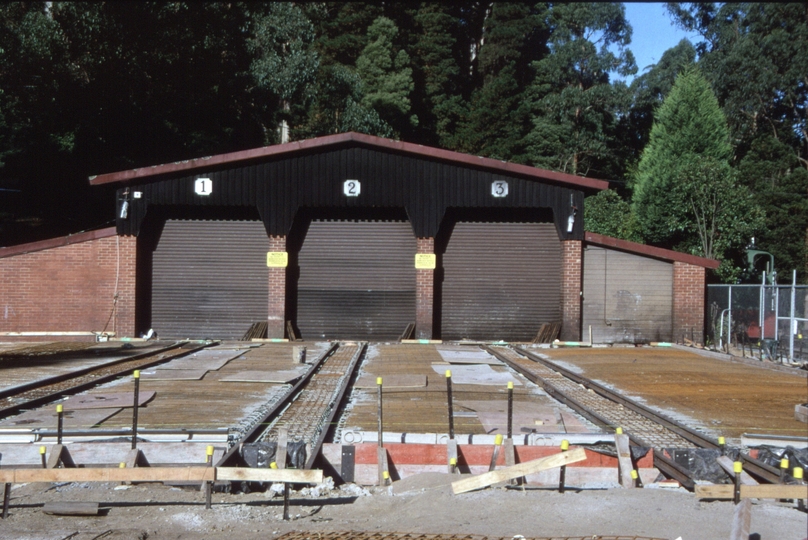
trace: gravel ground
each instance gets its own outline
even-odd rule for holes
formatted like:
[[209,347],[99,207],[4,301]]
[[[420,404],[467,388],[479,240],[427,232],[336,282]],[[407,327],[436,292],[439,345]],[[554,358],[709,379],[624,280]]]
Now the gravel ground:
[[[150,485],[119,486],[115,484],[29,484],[14,487],[8,520],[0,521],[0,538],[17,540],[114,538],[123,539],[272,538],[291,531],[308,532],[359,531],[446,534],[470,534],[501,537],[635,536],[689,540],[729,539],[733,510],[732,502],[703,502],[683,490],[654,489],[571,491],[562,494],[548,490],[489,489],[455,496],[451,492],[449,475],[429,473],[405,479],[390,487],[365,489],[351,484],[334,489],[327,485],[292,493],[291,521],[282,521],[282,498],[271,491],[242,494],[213,493],[213,509],[205,510],[203,493],[197,489]],[[769,502],[752,506],[752,537],[764,540],[803,540],[808,538],[808,515],[789,504]],[[44,514],[41,507],[47,502],[73,502],[96,501],[106,510],[98,517],[55,516]]]

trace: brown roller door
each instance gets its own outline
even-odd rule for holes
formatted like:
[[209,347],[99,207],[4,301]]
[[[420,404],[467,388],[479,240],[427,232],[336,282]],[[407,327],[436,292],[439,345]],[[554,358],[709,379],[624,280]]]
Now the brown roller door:
[[442,286],[441,335],[444,340],[470,339],[518,341],[532,341],[542,323],[561,321],[561,246],[553,223],[485,223],[460,221],[455,224],[442,259],[444,278]]
[[266,321],[268,312],[268,275],[266,260],[269,243],[263,224],[259,221],[209,221],[167,220],[153,257],[152,324],[159,337],[172,339],[191,338],[240,339],[253,322]]
[[672,336],[673,264],[634,254],[592,246],[587,246],[584,255],[584,273],[583,332],[588,338],[588,329],[591,324],[594,343],[641,343],[653,341],[670,341]]
[[398,338],[408,324],[415,321],[415,280],[414,257],[417,244],[408,221],[376,221],[312,220],[298,256],[299,276],[297,294],[297,325],[303,339],[346,339],[391,340]]

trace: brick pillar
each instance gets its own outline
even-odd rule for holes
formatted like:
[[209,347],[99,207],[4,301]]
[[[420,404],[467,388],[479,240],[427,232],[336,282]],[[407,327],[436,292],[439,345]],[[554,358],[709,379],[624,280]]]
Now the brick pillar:
[[583,264],[583,253],[582,242],[577,240],[562,241],[562,304],[561,308],[562,314],[562,324],[560,339],[564,341],[580,341],[581,312],[581,300]]
[[[415,337],[418,339],[432,339],[433,333],[434,281],[434,270],[416,269],[416,332]],[[434,254],[434,238],[417,238],[417,253]]]
[[[286,268],[268,268],[269,292],[268,297],[267,338],[283,338],[285,333],[285,313],[286,291]],[[269,251],[276,252],[282,252],[286,251],[286,236],[269,236]]]
[[705,268],[687,263],[674,261],[673,276],[673,341],[681,341],[685,337],[699,343],[703,343],[704,314],[705,308],[704,300],[705,290]]

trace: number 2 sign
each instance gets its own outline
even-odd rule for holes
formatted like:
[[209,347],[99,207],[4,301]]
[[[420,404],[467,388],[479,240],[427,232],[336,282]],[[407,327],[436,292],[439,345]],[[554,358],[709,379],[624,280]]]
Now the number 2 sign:
[[357,180],[346,180],[343,185],[343,189],[345,196],[350,197],[356,197],[360,195],[361,189],[361,183]]
[[493,182],[492,183],[491,192],[492,196],[500,198],[508,196],[508,185],[507,181],[498,180]]

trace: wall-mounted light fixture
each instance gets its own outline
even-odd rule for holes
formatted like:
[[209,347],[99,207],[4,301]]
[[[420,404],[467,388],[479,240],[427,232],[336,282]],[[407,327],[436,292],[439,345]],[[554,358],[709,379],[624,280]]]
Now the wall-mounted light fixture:
[[122,197],[122,201],[119,214],[120,219],[127,219],[128,215],[128,209],[129,203],[128,199],[129,195],[129,190],[128,188],[123,191]]
[[570,214],[567,221],[567,233],[569,234],[573,232],[574,227],[575,217],[577,213],[577,208],[574,203],[574,197],[572,193],[570,195]]

